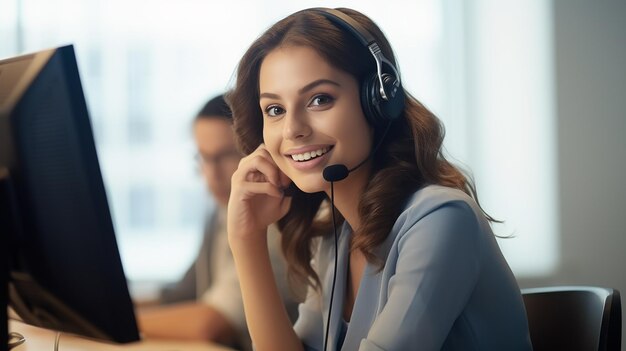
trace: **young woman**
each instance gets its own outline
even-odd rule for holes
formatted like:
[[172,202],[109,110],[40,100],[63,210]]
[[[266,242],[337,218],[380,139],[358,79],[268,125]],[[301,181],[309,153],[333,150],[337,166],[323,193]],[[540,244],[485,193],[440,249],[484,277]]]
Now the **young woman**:
[[[349,9],[307,9],[293,14],[275,24],[253,43],[239,63],[236,86],[229,99],[233,110],[238,141],[246,154],[233,176],[227,223],[229,240],[240,279],[248,327],[256,350],[531,350],[524,307],[518,286],[499,249],[489,225],[490,218],[480,209],[472,183],[442,156],[443,129],[437,118],[401,87],[391,47],[379,28],[368,17]],[[293,274],[311,285],[295,326],[290,324],[272,276],[267,247],[266,227],[277,220],[281,229],[283,249]],[[335,240],[333,220],[337,225],[338,245]]]

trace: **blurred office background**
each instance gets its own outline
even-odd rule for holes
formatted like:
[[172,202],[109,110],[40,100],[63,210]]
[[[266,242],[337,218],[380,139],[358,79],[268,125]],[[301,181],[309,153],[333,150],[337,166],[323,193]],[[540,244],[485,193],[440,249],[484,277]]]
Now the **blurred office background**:
[[626,65],[626,2],[619,0],[564,0],[474,1],[452,0],[372,1],[297,1],[282,0],[213,2],[201,0],[166,1],[114,0],[0,0],[0,58],[71,43],[75,46],[125,270],[131,282],[161,284],[178,278],[194,257],[199,244],[204,213],[215,205],[207,198],[195,162],[190,121],[206,100],[231,86],[237,61],[251,42],[272,23],[294,11],[311,6],[350,6],[372,17],[386,33],[396,51],[404,86],[442,119],[447,128],[446,147],[449,154],[475,176],[481,203],[491,215],[506,222],[495,230],[508,238],[498,240],[522,287],[563,284],[601,285],[620,289],[626,295],[626,230],[624,225],[626,196]]

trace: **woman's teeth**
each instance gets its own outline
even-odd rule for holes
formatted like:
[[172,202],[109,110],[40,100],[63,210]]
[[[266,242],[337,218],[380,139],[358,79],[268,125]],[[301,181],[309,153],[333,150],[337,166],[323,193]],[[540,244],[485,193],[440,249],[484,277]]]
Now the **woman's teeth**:
[[324,154],[329,150],[325,147],[314,151],[302,153],[300,154],[292,154],[291,156],[294,161],[307,161],[313,158],[315,158]]

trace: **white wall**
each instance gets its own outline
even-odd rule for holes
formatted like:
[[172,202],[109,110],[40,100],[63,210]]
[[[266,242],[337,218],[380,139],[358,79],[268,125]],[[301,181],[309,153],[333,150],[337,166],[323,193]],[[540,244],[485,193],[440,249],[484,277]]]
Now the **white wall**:
[[[561,262],[555,274],[541,279],[520,279],[521,287],[546,285],[577,284],[605,286],[620,289],[623,300],[626,296],[626,135],[626,43],[626,2],[621,0],[586,1],[582,0],[554,0],[554,29],[558,150],[559,224],[561,231]],[[624,323],[622,336],[626,334],[626,323]],[[622,350],[626,350],[623,342]]]

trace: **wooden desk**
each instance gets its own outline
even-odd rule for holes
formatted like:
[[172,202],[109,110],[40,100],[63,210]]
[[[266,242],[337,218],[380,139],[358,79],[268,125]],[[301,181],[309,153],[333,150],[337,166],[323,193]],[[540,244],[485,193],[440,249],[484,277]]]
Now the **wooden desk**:
[[[63,333],[60,338],[59,347],[59,351],[153,351],[232,351],[234,350],[214,343],[164,340],[143,340],[139,342],[127,344],[114,344],[96,341],[75,336]],[[53,350],[55,340],[56,332],[28,325],[14,320],[9,320],[9,331],[21,333],[26,339],[26,342],[14,348],[12,351],[32,351]]]

